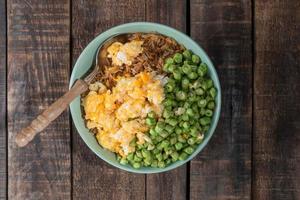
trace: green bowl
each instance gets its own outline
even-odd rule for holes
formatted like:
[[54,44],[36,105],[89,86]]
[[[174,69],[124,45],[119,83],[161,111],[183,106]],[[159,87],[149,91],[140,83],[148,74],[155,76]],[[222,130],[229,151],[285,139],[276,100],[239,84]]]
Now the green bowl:
[[114,27],[104,32],[91,41],[81,54],[76,63],[72,72],[69,87],[71,88],[75,81],[84,75],[92,65],[95,54],[99,45],[108,38],[115,34],[139,32],[156,32],[173,38],[177,41],[182,44],[188,49],[192,50],[195,54],[199,55],[204,62],[208,65],[210,75],[218,92],[216,100],[216,107],[210,128],[206,134],[204,140],[190,156],[185,161],[177,161],[164,168],[156,168],[144,167],[136,169],[128,165],[121,165],[117,160],[115,154],[101,147],[91,132],[85,127],[84,120],[82,117],[82,112],[80,106],[80,97],[77,97],[70,105],[71,114],[75,125],[82,139],[95,154],[108,163],[120,169],[130,172],[148,174],[153,173],[157,173],[171,170],[180,166],[191,160],[193,158],[205,147],[212,136],[217,125],[220,114],[221,104],[221,89],[217,73],[210,59],[200,46],[188,36],[174,29],[164,25],[154,23],[138,22],[133,23],[128,23]]

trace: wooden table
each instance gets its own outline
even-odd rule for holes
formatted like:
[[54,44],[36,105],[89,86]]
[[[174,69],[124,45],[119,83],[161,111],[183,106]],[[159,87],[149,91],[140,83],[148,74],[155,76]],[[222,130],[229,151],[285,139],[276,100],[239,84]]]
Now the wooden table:
[[[0,170],[0,199],[22,200],[27,199],[137,199],[161,200],[202,199],[252,199],[257,200],[300,199],[300,29],[300,0],[120,0],[0,0]],[[150,21],[166,24],[188,34],[206,50],[216,67],[219,75],[222,87],[222,111],[217,130],[206,148],[194,159],[186,165],[170,172],[152,175],[139,175],[125,172],[108,165],[89,150],[77,133],[68,112],[65,112],[28,146],[21,149],[16,147],[13,138],[20,129],[26,125],[39,113],[58,97],[68,90],[69,77],[73,66],[80,53],[92,39],[103,31],[115,25],[135,21]]]

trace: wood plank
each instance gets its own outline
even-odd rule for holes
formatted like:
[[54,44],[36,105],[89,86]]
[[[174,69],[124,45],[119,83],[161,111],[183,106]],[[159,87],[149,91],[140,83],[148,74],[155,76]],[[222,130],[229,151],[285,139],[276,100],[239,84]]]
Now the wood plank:
[[70,5],[68,0],[55,0],[51,1],[41,0],[28,0],[26,1],[16,0],[7,1],[8,19],[8,142],[8,198],[16,200],[31,199],[70,199],[71,195],[70,166],[71,162],[70,149],[70,130],[69,117],[67,112],[65,112],[27,146],[23,148],[17,148],[14,142],[14,138],[18,131],[33,119],[45,108],[68,90],[68,84],[70,64],[69,46],[70,14]]
[[7,180],[6,176],[7,170],[7,164],[6,160],[7,152],[7,141],[6,112],[6,6],[5,1],[0,1],[0,78],[0,120],[0,174],[0,199],[6,199],[7,195]]
[[[169,200],[167,199],[173,200],[186,199],[187,182],[187,166],[185,165],[181,167],[172,171],[158,174],[147,175],[146,180],[147,189],[146,192],[146,198],[150,200],[155,200],[160,199]],[[160,23],[168,25],[177,29],[183,32],[186,32],[186,22],[187,18],[186,13],[186,1],[178,0],[150,0],[146,2],[146,20]]]
[[300,109],[300,95],[299,91],[300,87],[300,34],[300,3],[298,0],[280,1],[270,1],[256,0],[255,5],[255,24],[256,28],[255,33],[256,38],[255,45],[256,56],[254,73],[255,77],[254,82],[254,135],[253,148],[254,152],[253,157],[254,170],[253,185],[253,198],[259,200],[296,199],[300,199],[300,119],[299,115]]
[[236,1],[230,0],[221,1],[215,0],[191,0],[191,35],[206,51],[217,68],[222,88],[222,108],[220,120],[216,131],[208,145],[191,163],[190,176],[190,199],[251,199],[251,148],[252,126],[252,73],[251,12],[251,0]]
[[[114,200],[125,199],[140,200],[145,199],[145,176],[125,172],[107,164],[98,157],[88,148],[80,137],[75,127],[73,127],[73,199],[107,199]],[[87,1],[73,0],[72,5],[72,37],[73,51],[72,56],[73,57],[73,66],[80,53],[89,42],[97,35],[109,28],[118,24],[135,21],[142,21],[145,17],[145,2],[138,0],[115,0],[111,1],[107,0]]]
[[[158,197],[165,197],[177,199],[183,199],[186,195],[186,166],[165,174],[147,176],[146,185],[145,183],[145,176],[130,174],[116,169],[106,164],[93,154],[84,144],[76,132],[75,128],[73,128],[73,143],[74,177],[73,181],[74,185],[73,196],[76,199],[84,198],[84,194],[89,194],[89,198],[136,199],[155,199]],[[140,1],[134,0],[124,1],[105,1],[89,2],[73,1],[73,34],[72,32],[74,50],[73,55],[73,64],[84,47],[92,39],[98,34],[110,27],[114,25],[132,21],[147,21],[158,22],[170,25],[183,31],[185,30],[185,2],[181,1]],[[180,15],[174,13],[175,6]],[[165,15],[160,15],[161,11],[167,11]],[[100,176],[99,171],[95,171],[95,168],[100,169]],[[115,188],[121,188],[117,192]],[[131,190],[130,194],[125,191]]]

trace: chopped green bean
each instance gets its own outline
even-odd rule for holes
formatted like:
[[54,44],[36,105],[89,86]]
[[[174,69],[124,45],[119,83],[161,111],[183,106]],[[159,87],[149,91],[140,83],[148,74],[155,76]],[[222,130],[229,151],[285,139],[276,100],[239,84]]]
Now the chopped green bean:
[[201,61],[200,57],[194,54],[193,56],[192,54],[192,62],[195,64],[199,64]]
[[176,94],[176,99],[179,100],[185,100],[187,98],[187,94],[183,91],[178,91]]
[[134,162],[132,166],[137,169],[141,167],[141,164],[137,162]]
[[182,53],[183,55],[183,57],[187,60],[191,60],[192,56],[192,54],[190,50],[186,50]]
[[181,63],[183,58],[182,54],[178,53],[175,53],[174,57],[173,58],[174,61],[179,64],[180,63]]
[[205,63],[201,63],[197,71],[199,76],[201,76],[201,77],[205,76],[208,70],[208,68],[206,64]]
[[204,126],[205,126],[209,124],[210,124],[211,120],[211,118],[207,117],[202,117],[204,118],[200,118],[200,124]]
[[193,80],[198,78],[198,76],[196,72],[192,72],[187,75],[189,79],[192,79]]
[[148,118],[150,117],[146,118],[146,120],[145,120],[147,125],[152,126],[156,124],[156,119],[152,118]]
[[181,142],[177,142],[175,145],[175,149],[177,150],[181,150],[183,148],[183,144]]
[[194,148],[190,146],[191,147],[186,147],[183,151],[188,154],[192,154],[194,152]]
[[188,158],[188,154],[184,152],[182,152],[179,156],[179,160],[181,160],[182,161],[187,159]]
[[207,104],[207,103],[206,99],[200,99],[202,100],[198,101],[198,105],[200,108],[204,108]]

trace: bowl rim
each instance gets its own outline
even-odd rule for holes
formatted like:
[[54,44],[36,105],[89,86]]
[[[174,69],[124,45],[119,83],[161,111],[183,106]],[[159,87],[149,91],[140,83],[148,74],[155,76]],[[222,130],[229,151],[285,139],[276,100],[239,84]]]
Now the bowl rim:
[[[136,169],[132,167],[129,168],[122,165],[120,163],[116,164],[107,159],[94,149],[87,139],[83,135],[79,130],[79,126],[74,119],[76,115],[73,104],[70,104],[70,110],[73,122],[81,138],[88,147],[93,152],[100,158],[111,165],[122,170],[134,173],[142,174],[146,174],[159,173],[169,171],[179,167],[183,165],[191,160],[202,151],[209,141],[214,133],[216,128],[219,121],[221,110],[221,88],[219,78],[215,68],[212,62],[209,57],[200,45],[189,36],[174,28],[162,24],[150,22],[131,22],[129,23],[125,23],[120,25],[114,26],[99,34],[91,40],[81,53],[77,59],[72,70],[69,84],[69,88],[71,88],[77,79],[75,76],[75,72],[79,66],[78,61],[82,58],[85,51],[88,51],[88,47],[100,37],[107,34],[111,32],[120,32],[117,30],[130,26],[146,26],[154,30],[153,32],[161,28],[172,33],[176,33],[180,37],[182,37],[197,48],[203,53],[202,57],[206,57],[207,63],[209,70],[215,77],[214,84],[218,91],[216,102],[216,108],[214,112],[214,116],[215,120],[211,125],[209,130],[204,139],[203,142],[198,145],[196,149],[186,160],[182,161],[177,161],[164,168],[154,168],[148,167]],[[171,34],[165,36],[171,37]],[[114,34],[110,34],[107,38]],[[157,32],[161,34],[158,30]]]

